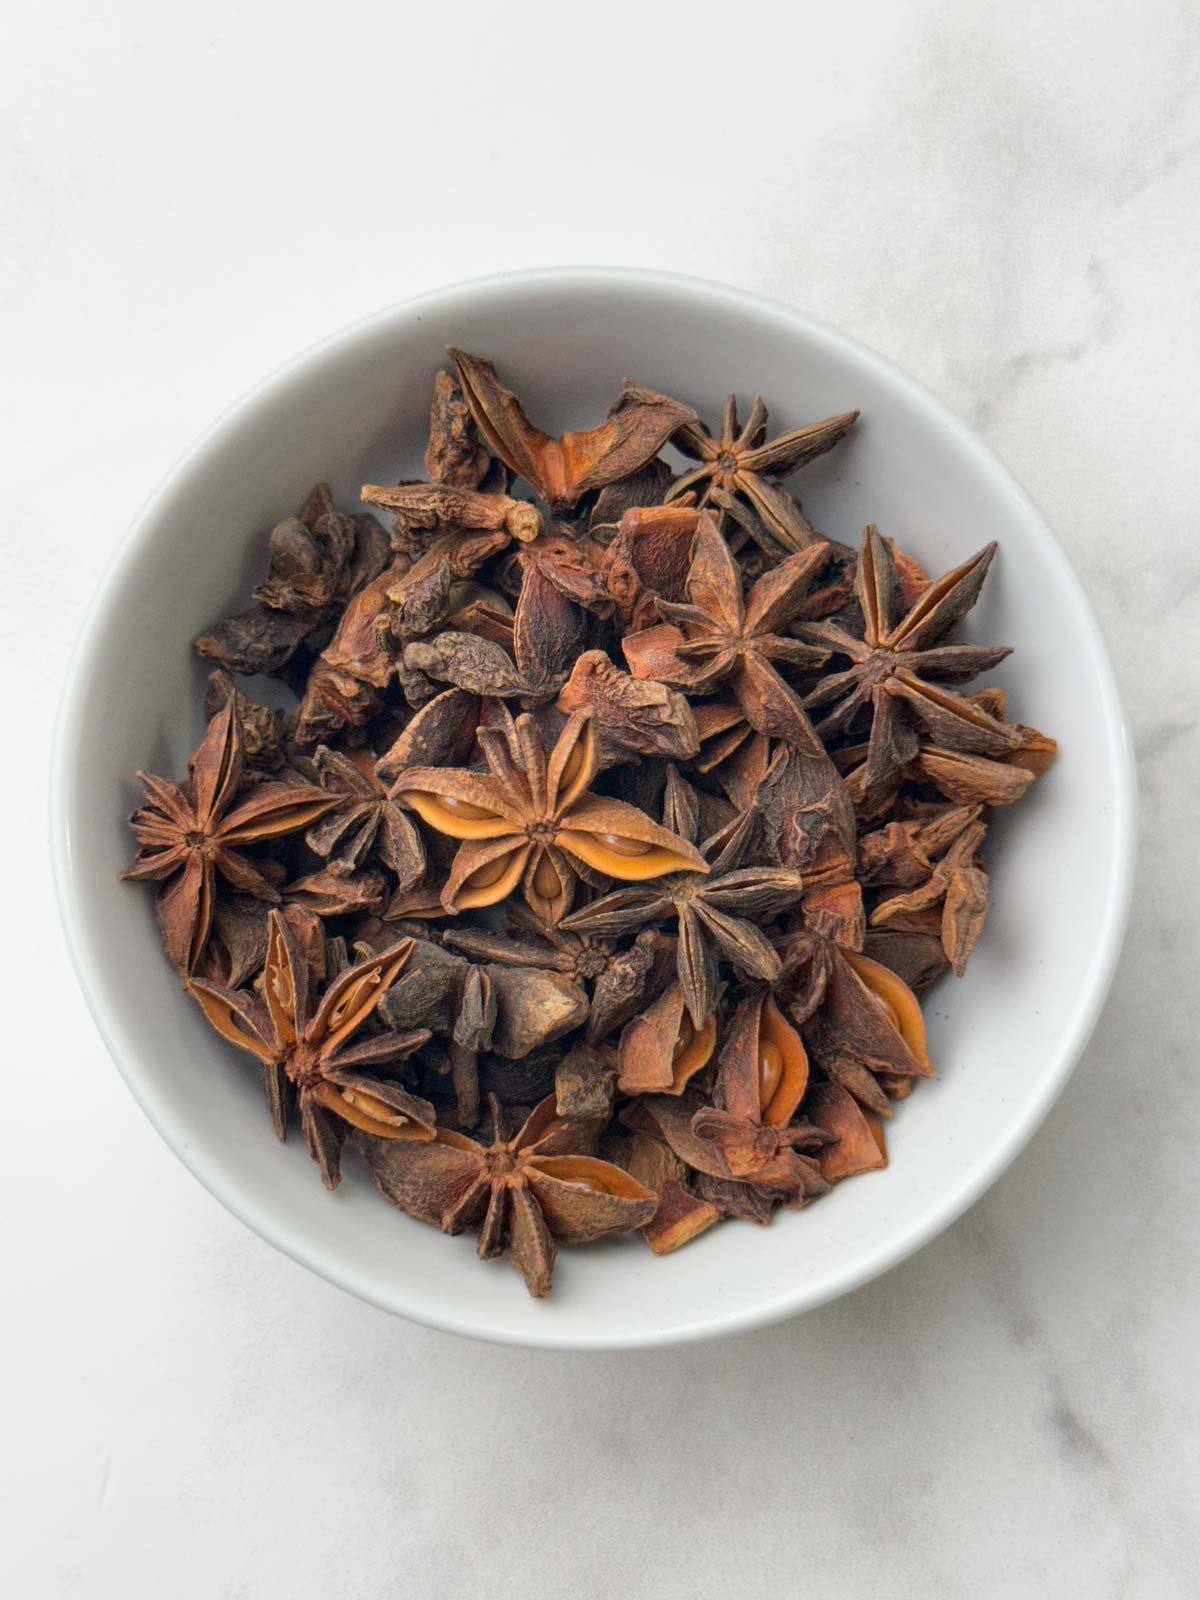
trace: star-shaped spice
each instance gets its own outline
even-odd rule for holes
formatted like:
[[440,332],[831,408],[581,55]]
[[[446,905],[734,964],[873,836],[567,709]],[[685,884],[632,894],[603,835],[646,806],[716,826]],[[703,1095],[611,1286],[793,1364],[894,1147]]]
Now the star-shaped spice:
[[332,640],[315,663],[296,714],[294,736],[297,742],[306,745],[335,738],[348,728],[362,726],[382,709],[384,692],[396,674],[403,642],[443,625],[452,608],[453,584],[473,576],[487,559],[510,542],[507,531],[484,531],[438,533],[414,563],[404,554],[397,554],[389,566],[355,595],[346,608]]
[[474,490],[479,488],[489,471],[490,457],[475,437],[469,408],[458,384],[448,371],[440,371],[435,375],[430,410],[429,436],[424,458],[427,475],[433,483]]
[[591,988],[586,1040],[594,1045],[621,1026],[641,1007],[645,995],[659,987],[674,958],[673,943],[656,929],[641,929],[629,949],[620,949],[614,941],[546,925],[518,903],[510,903],[502,930],[470,928],[448,929],[443,936],[444,945],[477,959],[522,969],[551,969]]
[[556,537],[538,539],[521,553],[513,568],[520,582],[516,608],[503,640],[448,628],[431,638],[407,644],[404,654],[405,668],[479,696],[519,698],[530,707],[554,696],[565,682],[572,663],[584,648],[588,622],[583,606],[596,598],[598,585],[593,569],[574,541]]
[[768,991],[762,990],[739,1002],[719,1059],[715,1107],[698,1112],[691,1123],[694,1134],[718,1148],[732,1177],[749,1181],[789,1193],[793,1199],[806,1192],[806,1175],[793,1147],[808,1140],[808,1130],[791,1126],[808,1084],[809,1062],[799,1034],[779,1010]]
[[274,527],[268,540],[269,576],[254,592],[255,605],[216,624],[209,632],[194,640],[197,652],[238,673],[292,676],[294,660],[307,639],[329,626],[348,598],[381,573],[388,560],[386,534],[371,514],[343,514],[334,507],[328,486],[322,483],[315,487],[298,516],[289,518]]
[[311,761],[320,788],[335,798],[334,809],[306,832],[306,844],[318,855],[325,858],[329,870],[338,876],[356,873],[376,856],[395,874],[400,890],[412,887],[422,876],[426,863],[424,847],[410,817],[393,802],[375,772],[375,757],[365,748],[340,752],[320,745]]
[[921,805],[916,814],[896,818],[881,828],[862,833],[857,846],[857,872],[861,883],[870,886],[910,888],[926,882],[932,873],[934,864],[967,829],[980,818],[980,806]]
[[434,1107],[398,1086],[364,1071],[404,1059],[430,1039],[426,1029],[400,1034],[389,1030],[351,1042],[411,957],[414,942],[408,938],[342,972],[317,1005],[311,968],[287,920],[276,911],[269,917],[267,954],[262,977],[262,997],[193,978],[188,987],[209,1022],[222,1037],[258,1059],[276,1134],[285,1138],[290,1100],[294,1092],[307,1149],[319,1167],[325,1188],[334,1189],[339,1181],[344,1123],[383,1140],[431,1140],[434,1135]]
[[779,674],[775,662],[798,668],[815,668],[828,658],[829,648],[805,643],[782,631],[803,611],[808,591],[826,559],[828,548],[823,542],[788,557],[762,575],[743,597],[743,574],[710,515],[700,515],[693,542],[691,564],[685,587],[686,604],[658,600],[658,610],[668,621],[624,637],[623,649],[634,677],[656,679],[703,696],[727,683],[752,727],[767,735],[777,731],[816,754],[822,748],[794,691]]
[[515,1135],[509,1138],[500,1104],[492,1098],[493,1138],[487,1146],[450,1129],[439,1128],[431,1142],[419,1145],[362,1141],[364,1153],[380,1191],[399,1208],[452,1234],[478,1228],[478,1255],[484,1259],[506,1253],[523,1275],[530,1294],[541,1297],[549,1291],[557,1243],[585,1243],[613,1231],[640,1227],[656,1213],[656,1197],[621,1168],[590,1155],[597,1131],[596,1123],[558,1118],[552,1094],[535,1108]]
[[784,967],[775,991],[802,1032],[811,1055],[828,1078],[840,1084],[863,1105],[880,1116],[891,1116],[890,1100],[909,1093],[917,1077],[932,1075],[920,1005],[912,991],[894,971],[809,929],[802,928],[789,935],[780,948]]
[[850,733],[857,722],[869,718],[871,732],[860,782],[867,791],[889,778],[918,754],[921,727],[943,748],[995,756],[1019,747],[1020,731],[945,685],[966,682],[1001,662],[1010,652],[1009,647],[982,647],[944,642],[948,634],[975,604],[996,549],[994,542],[930,586],[907,612],[897,618],[898,581],[892,552],[873,524],[862,535],[855,591],[864,618],[861,639],[832,621],[798,623],[794,631],[811,644],[850,658],[849,668],[825,676],[805,698],[808,708],[832,707],[816,730],[824,738]]
[[[388,1023],[399,1031],[426,1027],[445,1038],[444,1069],[454,1090],[457,1123],[470,1128],[478,1121],[480,1089],[478,1062],[481,1054],[489,1051],[506,1060],[522,1060],[577,1027],[588,1013],[585,991],[561,972],[533,963],[518,970],[494,962],[489,951],[472,949],[468,940],[459,947],[482,960],[470,960],[450,949],[416,939],[413,963],[389,993],[382,1009]],[[436,1052],[430,1051],[425,1058],[427,1066]],[[435,1059],[435,1070],[444,1070]]]
[[554,704],[565,714],[585,709],[591,712],[605,764],[625,762],[634,756],[647,755],[681,761],[696,755],[700,744],[696,718],[686,697],[661,683],[639,679],[619,669],[603,651],[593,650],[575,655],[573,667]]
[[167,957],[184,975],[195,968],[211,928],[218,874],[234,888],[271,902],[278,902],[279,894],[241,847],[286,835],[309,825],[332,808],[336,801],[313,785],[266,781],[251,787],[236,805],[244,768],[243,733],[234,695],[222,711],[211,719],[203,741],[189,760],[189,779],[182,787],[163,777],[138,772],[147,797],[129,821],[139,847],[132,865],[121,876],[127,879],[161,881],[155,908]]
[[546,435],[531,422],[516,397],[501,385],[491,362],[452,348],[448,350],[477,428],[488,449],[534,488],[535,492],[554,509],[571,508],[586,493],[631,475],[651,460],[681,426],[696,421],[694,410],[627,380],[605,423],[584,432],[569,432],[557,438]]
[[397,548],[420,548],[422,534],[445,531],[499,533],[520,541],[537,539],[544,527],[543,515],[530,503],[503,495],[433,483],[415,482],[391,486],[367,484],[361,487],[360,496],[365,503],[390,511],[398,538],[392,541]]
[[[675,874],[647,887],[620,889],[597,900],[563,920],[567,930],[602,936],[616,936],[670,918],[678,923],[677,976],[693,1026],[702,1031],[713,1013],[717,988],[717,954],[723,955],[743,974],[769,983],[780,975],[779,956],[759,925],[799,903],[804,883],[799,872],[783,866],[742,866],[758,822],[752,810],[730,831],[707,841],[700,858],[709,864],[706,877]],[[694,839],[695,795],[672,767],[668,779],[668,814],[678,817],[678,830]]]
[[670,501],[695,490],[704,506],[716,493],[744,498],[784,550],[799,550],[811,544],[816,537],[789,494],[773,479],[785,476],[829,451],[851,428],[860,413],[852,411],[786,432],[766,442],[767,410],[760,396],[756,398],[745,427],[739,426],[736,397],[730,393],[724,405],[720,437],[714,438],[701,423],[685,423],[676,433],[673,441],[678,450],[702,463],[676,480],[667,497]]
[[853,1097],[836,1083],[823,1082],[812,1085],[805,1099],[805,1114],[808,1120],[835,1141],[817,1154],[817,1162],[823,1178],[831,1184],[848,1177],[888,1166],[886,1138],[881,1120],[872,1112],[864,1110]]
[[798,1031],[784,1017],[766,989],[759,989],[739,1002],[721,1051],[713,1106],[691,1097],[652,1096],[638,1100],[626,1117],[632,1128],[654,1130],[700,1178],[698,1190],[730,1213],[765,1222],[778,1202],[799,1206],[828,1188],[809,1152],[821,1150],[829,1138],[807,1122],[794,1120],[808,1084],[810,1064]]
[[598,749],[587,712],[571,715],[549,754],[533,718],[525,713],[515,720],[515,739],[524,765],[518,765],[503,731],[482,727],[476,734],[490,770],[485,774],[465,769],[418,767],[401,772],[391,792],[412,807],[430,827],[461,841],[442,893],[442,904],[449,913],[491,905],[507,898],[520,884],[527,903],[546,924],[558,923],[569,909],[580,870],[635,881],[675,874],[702,874],[709,868],[695,846],[669,832],[631,805],[588,792],[598,766]]
[[925,881],[908,890],[886,896],[875,907],[868,918],[872,927],[890,927],[906,931],[936,931],[955,974],[963,977],[969,957],[983,927],[987,908],[988,878],[976,859],[985,831],[985,824],[976,818],[965,825],[940,858],[930,863]]
[[695,1027],[687,1010],[681,985],[677,981],[624,1027],[618,1046],[618,1087],[623,1094],[665,1093],[679,1096],[710,1059],[716,1044],[717,1016],[711,1010],[700,1028]]

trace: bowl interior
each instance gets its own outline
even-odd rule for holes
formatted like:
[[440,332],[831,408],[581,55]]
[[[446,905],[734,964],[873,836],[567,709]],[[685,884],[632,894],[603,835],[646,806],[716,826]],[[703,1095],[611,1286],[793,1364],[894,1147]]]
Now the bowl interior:
[[[1119,943],[1129,873],[1130,769],[1113,681],[1093,617],[1064,556],[1033,506],[982,445],[922,389],[872,353],[799,315],[711,285],[647,275],[580,272],[523,276],[450,290],[375,317],[304,356],[227,415],[179,466],[145,511],[109,573],[80,646],[60,724],[55,827],[64,915],[84,986],[110,1049],[149,1116],[195,1174],[252,1227],[323,1275],[390,1309],[449,1329],[517,1342],[596,1346],[657,1342],[742,1327],[818,1303],[890,1265],[949,1221],[1002,1169],[1049,1106],[1095,1021]],[[562,1253],[551,1300],[533,1303],[506,1262],[477,1263],[470,1238],[448,1239],[387,1207],[354,1163],[335,1197],[325,1194],[298,1138],[276,1146],[251,1061],[226,1049],[201,1020],[162,960],[147,893],[115,880],[131,849],[124,819],[136,801],[135,768],[178,774],[199,736],[202,672],[188,641],[213,620],[243,605],[263,568],[263,531],[298,508],[315,479],[330,479],[339,504],[354,505],[360,483],[420,476],[429,383],[448,341],[492,356],[540,423],[555,431],[599,420],[625,374],[694,404],[715,421],[725,389],[763,395],[779,428],[858,406],[864,417],[846,444],[793,480],[819,529],[851,543],[870,519],[938,573],[994,537],[1002,547],[966,636],[1017,647],[993,679],[1010,690],[1010,714],[1058,736],[1061,758],[1014,814],[997,814],[989,849],[994,896],[984,936],[965,980],[943,979],[926,1007],[936,1076],[892,1119],[888,1171],[845,1184],[807,1213],[781,1215],[769,1230],[731,1223],[664,1261],[632,1239]]]

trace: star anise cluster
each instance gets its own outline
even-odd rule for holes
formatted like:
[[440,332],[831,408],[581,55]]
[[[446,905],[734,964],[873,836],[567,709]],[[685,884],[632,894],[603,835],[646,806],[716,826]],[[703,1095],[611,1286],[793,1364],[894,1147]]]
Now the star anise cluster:
[[802,1208],[846,1177],[886,1166],[885,1119],[932,1069],[919,1001],[942,972],[963,973],[985,920],[989,885],[981,857],[991,809],[1017,801],[1054,754],[1053,740],[1008,718],[1003,690],[974,683],[1008,653],[959,637],[996,552],[990,544],[936,580],[874,526],[855,545],[818,533],[792,494],[791,476],[831,449],[853,449],[852,410],[771,435],[761,398],[741,425],[732,396],[714,430],[690,406],[627,381],[602,423],[556,436],[537,427],[489,361],[451,349],[449,369],[435,375],[423,479],[363,487],[365,510],[340,511],[322,484],[267,539],[267,575],[248,610],[212,626],[195,643],[211,665],[206,730],[181,783],[143,774],[131,878],[154,881],[164,950],[204,1019],[259,1067],[277,1137],[296,1122],[330,1189],[353,1149],[389,1201],[445,1231],[475,1230],[482,1258],[508,1253],[535,1296],[548,1292],[556,1247],[632,1229],[665,1254],[727,1217],[767,1223],[779,1207]]

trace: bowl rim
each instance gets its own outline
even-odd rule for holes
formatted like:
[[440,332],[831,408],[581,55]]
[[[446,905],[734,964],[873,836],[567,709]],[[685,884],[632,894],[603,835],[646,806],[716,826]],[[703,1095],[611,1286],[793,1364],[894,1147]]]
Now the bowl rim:
[[[471,278],[403,299],[353,321],[303,349],[229,404],[163,474],[112,551],[85,614],[63,677],[53,734],[49,796],[51,857],[58,910],[72,964],[98,1032],[129,1090],[168,1147],[215,1199],[259,1236],[330,1283],[392,1313],[445,1332],[500,1344],[541,1349],[612,1350],[668,1346],[749,1331],[820,1306],[868,1282],[907,1258],[957,1220],[1007,1169],[1049,1113],[1089,1042],[1111,986],[1128,923],[1134,878],[1137,788],[1131,736],[1103,631],[1071,562],[1040,509],[987,443],[923,383],[866,344],[777,299],[690,274],[622,266],[580,265],[507,271]],[[954,1188],[939,1195],[904,1231],[887,1237],[814,1289],[801,1284],[749,1308],[713,1312],[683,1325],[591,1338],[557,1331],[552,1325],[535,1332],[480,1325],[448,1308],[443,1316],[402,1304],[403,1293],[386,1296],[348,1265],[294,1236],[244,1188],[211,1172],[156,1096],[153,1075],[120,1051],[109,1017],[109,1001],[93,974],[73,870],[68,798],[72,788],[72,735],[85,711],[89,666],[110,626],[115,599],[180,477],[200,457],[232,435],[262,399],[291,385],[335,348],[372,336],[397,320],[509,286],[556,289],[568,284],[603,289],[634,285],[709,297],[729,307],[782,318],[841,356],[872,367],[949,434],[972,468],[1004,490],[1040,528],[1047,559],[1074,594],[1100,688],[1100,709],[1117,782],[1111,795],[1115,844],[1106,903],[1085,982],[1078,987],[1060,1046],[1023,1111],[1002,1140],[982,1155]]]

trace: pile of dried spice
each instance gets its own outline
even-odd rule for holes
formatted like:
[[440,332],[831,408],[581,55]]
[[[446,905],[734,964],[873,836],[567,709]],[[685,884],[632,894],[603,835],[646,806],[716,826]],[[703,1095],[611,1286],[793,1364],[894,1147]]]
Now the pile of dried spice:
[[[207,731],[182,784],[145,774],[131,878],[154,882],[165,953],[213,1028],[258,1061],[278,1138],[296,1117],[326,1187],[335,1188],[348,1138],[389,1201],[448,1232],[477,1229],[480,1256],[508,1252],[535,1296],[548,1292],[556,1246],[633,1228],[665,1254],[727,1217],[767,1223],[778,1206],[804,1207],[841,1179],[885,1166],[884,1118],[930,1072],[919,998],[946,968],[961,975],[984,922],[988,882],[979,858],[990,808],[1015,802],[1054,756],[1053,740],[1008,718],[1003,690],[964,688],[1009,652],[953,641],[994,557],[991,545],[936,580],[872,526],[856,550],[816,533],[783,481],[849,433],[855,412],[770,437],[761,399],[743,424],[731,396],[715,436],[689,407],[629,382],[600,426],[552,439],[534,425],[488,361],[451,349],[452,370],[435,376],[425,481],[362,488],[362,501],[391,515],[390,538],[373,514],[337,510],[324,484],[268,537],[268,572],[251,605],[195,641],[208,661]],[[277,677],[298,697],[289,715],[245,697],[230,674]],[[669,446],[697,464],[678,476],[660,453]]]

